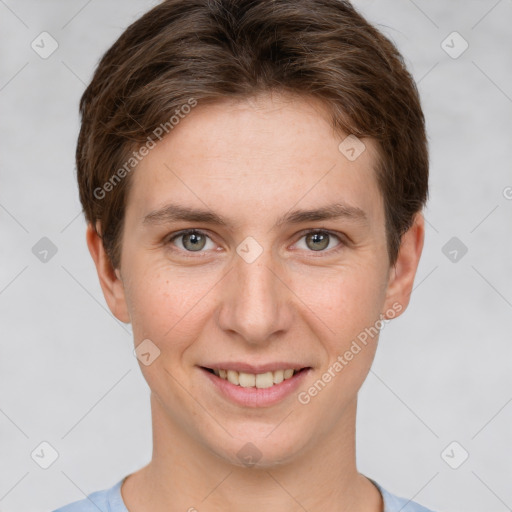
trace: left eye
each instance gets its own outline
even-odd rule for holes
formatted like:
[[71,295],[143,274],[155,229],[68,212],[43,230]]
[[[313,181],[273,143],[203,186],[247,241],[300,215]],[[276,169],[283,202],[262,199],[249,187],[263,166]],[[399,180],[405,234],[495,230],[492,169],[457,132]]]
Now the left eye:
[[[198,230],[189,230],[178,233],[170,238],[169,242],[175,245],[180,245],[173,243],[177,240],[181,239],[181,249],[187,252],[201,252],[207,245],[208,239],[213,246],[215,246],[209,236],[203,232]],[[317,230],[308,232],[303,234],[299,241],[305,239],[306,249],[316,252],[323,251],[328,248],[331,244],[332,239],[337,239],[339,243],[336,245],[342,245],[341,239],[336,235],[328,231]],[[211,249],[214,247],[208,247]]]
[[316,252],[325,250],[330,245],[330,241],[334,238],[338,240],[339,244],[337,245],[341,245],[341,241],[339,237],[327,231],[318,231],[309,232],[303,235],[300,240],[305,239],[306,247]]

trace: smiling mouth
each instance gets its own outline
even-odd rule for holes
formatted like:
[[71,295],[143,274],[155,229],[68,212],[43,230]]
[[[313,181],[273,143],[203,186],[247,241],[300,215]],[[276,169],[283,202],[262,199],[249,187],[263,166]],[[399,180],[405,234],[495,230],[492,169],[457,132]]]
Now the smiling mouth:
[[286,380],[287,380],[302,372],[310,369],[310,367],[306,367],[299,369],[288,369],[272,371],[259,374],[255,374],[243,372],[239,372],[235,370],[213,369],[204,367],[200,367],[215,375],[219,378],[227,381],[234,385],[246,388],[256,388],[260,389],[269,388],[279,384]]

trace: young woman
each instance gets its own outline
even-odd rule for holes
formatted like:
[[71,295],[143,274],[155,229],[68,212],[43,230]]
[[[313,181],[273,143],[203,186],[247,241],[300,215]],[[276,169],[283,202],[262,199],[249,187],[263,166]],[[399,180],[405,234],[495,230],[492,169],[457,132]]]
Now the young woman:
[[423,245],[424,223],[422,212],[428,192],[428,156],[424,120],[415,85],[394,45],[370,24],[345,0],[165,0],[130,26],[103,57],[80,103],[82,123],[76,155],[80,197],[88,224],[87,241],[108,306],[117,319],[132,324],[136,354],[152,395],[153,453],[151,463],[106,489],[58,510],[62,512],[96,511],[129,512],[227,511],[424,512],[428,509],[396,496],[357,470],[355,450],[357,395],[372,365],[381,326],[406,310]]

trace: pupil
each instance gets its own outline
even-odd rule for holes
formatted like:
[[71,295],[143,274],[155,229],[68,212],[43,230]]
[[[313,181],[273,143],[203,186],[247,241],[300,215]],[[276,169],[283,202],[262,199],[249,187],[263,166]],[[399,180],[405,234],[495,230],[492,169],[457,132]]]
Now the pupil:
[[316,245],[319,241],[321,245],[317,245],[312,248],[314,250],[318,250],[325,249],[326,246],[327,248],[328,242],[328,235],[320,233],[312,233],[311,238]]
[[[202,235],[195,233],[191,233],[184,236],[185,244],[184,242],[185,247],[190,248],[193,250],[201,250],[204,245],[204,240],[201,240]],[[192,245],[190,246],[192,247],[187,247],[187,242]]]

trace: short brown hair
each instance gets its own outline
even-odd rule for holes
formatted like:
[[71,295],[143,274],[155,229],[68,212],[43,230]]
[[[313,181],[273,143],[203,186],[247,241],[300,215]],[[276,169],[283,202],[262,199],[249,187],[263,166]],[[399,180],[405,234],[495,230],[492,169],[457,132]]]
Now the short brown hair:
[[342,133],[374,138],[378,143],[379,159],[375,170],[385,209],[388,252],[391,265],[396,262],[402,236],[412,224],[415,213],[422,210],[428,195],[428,153],[423,114],[416,86],[394,44],[360,15],[347,0],[165,0],[128,27],[102,58],[80,102],[82,121],[76,152],[76,161],[80,198],[87,221],[95,227],[98,220],[105,250],[114,268],[120,267],[120,248],[127,194],[131,180],[126,164],[140,145],[154,138],[154,133],[192,99],[200,105],[228,98],[242,99],[267,91],[290,92],[321,99],[332,114],[333,127]]

